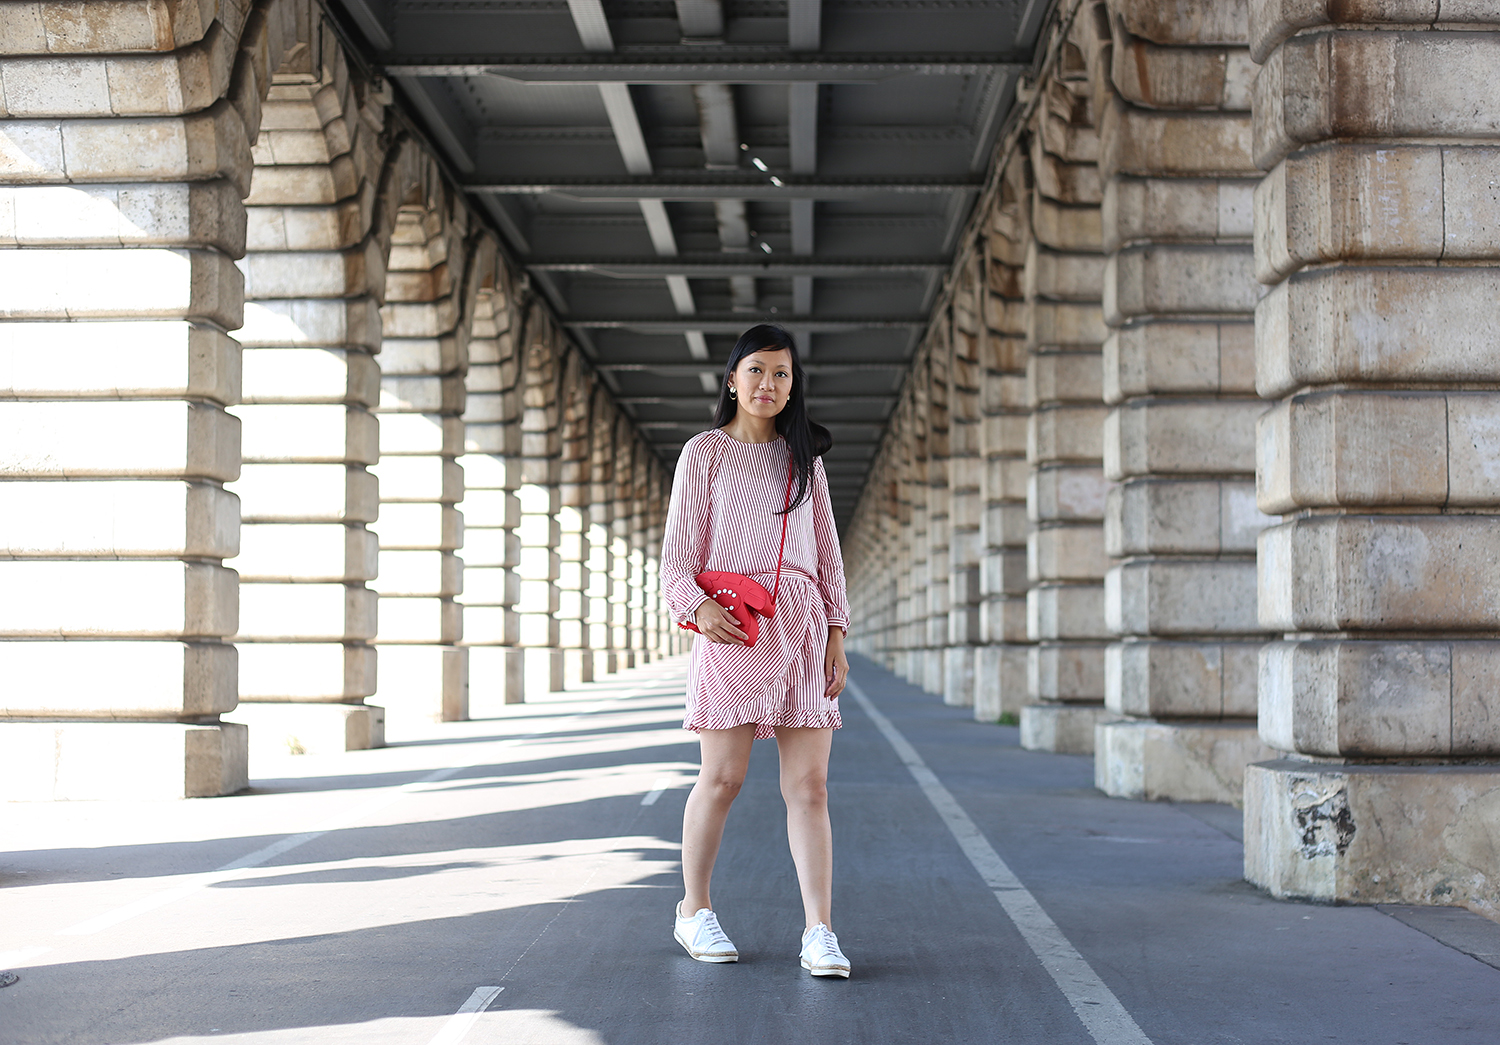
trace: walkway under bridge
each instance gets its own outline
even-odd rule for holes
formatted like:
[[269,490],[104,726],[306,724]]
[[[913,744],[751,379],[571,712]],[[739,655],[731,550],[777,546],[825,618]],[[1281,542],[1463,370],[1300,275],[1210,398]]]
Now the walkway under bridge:
[[[1261,988],[1278,1008],[1332,1021],[1334,980],[1351,961],[1297,935],[1332,918],[1424,944],[1405,924],[1468,940],[1465,911],[1500,920],[1500,195],[1500,20],[1485,4],[1345,4],[1282,0],[117,0],[0,4],[0,793],[7,818],[75,836],[83,926],[132,901],[141,874],[210,874],[158,910],[74,937],[50,914],[10,957],[25,972],[99,960],[199,901],[297,883],[248,884],[440,793],[504,820],[531,857],[625,874],[582,825],[529,831],[483,801],[530,788],[458,784],[501,757],[469,750],[550,751],[524,724],[688,649],[660,599],[657,558],[678,448],[706,425],[736,333],[759,321],[783,322],[804,347],[810,408],[836,439],[826,461],[854,614],[848,644],[863,657],[871,699],[911,699],[971,742],[925,757],[943,785],[978,826],[965,843],[987,889],[984,941],[1057,939],[1092,996],[1073,1008],[1056,980],[1002,996],[992,969],[960,1002],[1087,1014],[1171,1040],[1150,984],[1194,983],[1186,954],[1210,971],[1259,931],[1230,917],[1240,903],[1289,941]],[[1237,925],[1208,951],[1147,947],[1121,959],[1130,889],[1094,906],[1074,871],[1140,859],[1178,906],[1217,896],[1205,925]],[[864,847],[870,876],[924,880],[927,834]],[[1091,834],[1005,819],[1071,810],[1119,820]],[[876,936],[849,940],[876,972],[924,964]],[[359,865],[356,852],[315,873],[380,881],[426,863]],[[506,988],[476,1028],[523,993],[488,965],[451,983]],[[681,793],[674,784],[631,814],[645,840]],[[446,882],[495,870],[478,855],[420,879]],[[1428,1007],[1400,995],[1379,1034]],[[1268,897],[1366,905],[1363,910],[1278,907]],[[638,864],[665,875],[671,854],[646,841]],[[679,782],[691,758],[676,747],[662,778]],[[1243,854],[1219,828],[1242,824]]]
[[212,803],[122,802],[0,807],[0,830],[12,850],[0,871],[5,966],[26,965],[0,1002],[6,1045],[227,1041],[253,1045],[336,1042],[352,1045],[649,1045],[688,1041],[1177,1045],[1314,1042],[1348,1045],[1491,1045],[1500,1017],[1500,926],[1461,909],[1306,905],[1275,901],[1243,882],[1239,813],[1226,805],[1129,802],[1096,792],[1088,758],[1021,750],[1015,728],[980,724],[858,658],[832,757],[830,795],[836,843],[835,925],[854,966],[850,981],[812,980],[796,963],[800,915],[771,743],[758,744],[716,874],[717,909],[744,957],[736,966],[693,963],[671,938],[682,805],[696,762],[696,743],[680,728],[685,658],[674,658],[539,702],[432,729],[424,739],[346,756],[282,759],[257,768],[250,793]]

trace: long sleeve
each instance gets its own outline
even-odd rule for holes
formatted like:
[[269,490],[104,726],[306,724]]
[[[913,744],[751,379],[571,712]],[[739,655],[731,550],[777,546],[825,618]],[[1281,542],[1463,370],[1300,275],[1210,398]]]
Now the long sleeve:
[[847,633],[850,620],[842,555],[832,511],[826,474],[821,458],[816,458],[814,464],[814,478],[812,496],[813,524],[818,563],[818,586],[824,602],[826,617],[830,626],[838,626]]
[[709,555],[712,530],[711,505],[712,460],[710,447],[700,438],[694,438],[685,446],[677,464],[662,543],[660,576],[663,595],[675,621],[682,623],[694,621],[694,612],[706,596],[695,580],[696,575],[704,570]]

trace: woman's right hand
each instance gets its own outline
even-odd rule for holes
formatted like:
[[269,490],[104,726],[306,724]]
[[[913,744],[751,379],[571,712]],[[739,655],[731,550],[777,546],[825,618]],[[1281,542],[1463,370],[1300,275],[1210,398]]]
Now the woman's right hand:
[[733,617],[722,608],[717,602],[710,598],[703,601],[695,612],[695,621],[700,633],[714,642],[745,645],[749,636],[738,628]]

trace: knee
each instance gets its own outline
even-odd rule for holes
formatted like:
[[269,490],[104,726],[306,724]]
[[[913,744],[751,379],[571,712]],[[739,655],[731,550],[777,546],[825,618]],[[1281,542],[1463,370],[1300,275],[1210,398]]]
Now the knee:
[[807,808],[821,808],[827,805],[827,779],[826,772],[819,771],[805,774],[783,781],[782,788],[783,797],[787,804]]
[[720,773],[700,774],[695,787],[709,800],[717,805],[727,806],[732,803],[740,792],[743,782],[742,778]]

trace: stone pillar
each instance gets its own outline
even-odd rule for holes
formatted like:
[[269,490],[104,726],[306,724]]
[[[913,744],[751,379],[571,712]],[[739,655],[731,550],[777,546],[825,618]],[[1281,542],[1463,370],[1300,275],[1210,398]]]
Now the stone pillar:
[[648,482],[644,516],[645,522],[645,566],[644,587],[646,607],[646,641],[653,660],[668,655],[668,635],[666,628],[671,622],[661,593],[660,580],[660,553],[665,521],[665,504],[670,495],[670,482],[654,453],[647,446]]
[[[901,496],[902,463],[897,451],[902,435],[906,399],[902,397],[892,411],[887,433],[877,451],[873,473],[878,479],[861,492],[861,499],[869,501],[869,507],[862,510],[875,517],[864,524],[878,530],[873,539],[878,550],[878,563],[871,571],[871,578],[860,598],[862,604],[882,600],[883,604],[862,606],[860,611],[867,616],[857,635],[852,622],[849,637],[865,644],[860,650],[897,675],[901,632],[902,604],[902,576],[907,567],[907,558],[901,547],[904,529]],[[857,560],[850,549],[844,549],[846,571],[852,570],[855,576],[863,576],[865,569],[862,560]]]
[[1029,193],[1023,157],[1016,157],[1008,166],[986,226],[984,327],[981,333],[981,390],[983,467],[980,584],[981,588],[980,627],[984,644],[978,651],[974,712],[977,720],[1017,725],[1021,709],[1028,701],[1028,666],[1026,542],[1029,528],[1026,512],[1026,494],[1029,472],[1026,456],[1026,434],[1029,413],[1025,389],[1027,309],[1022,286]]
[[1095,768],[1099,789],[1121,797],[1239,803],[1245,764],[1270,755],[1254,731],[1256,636],[1253,541],[1266,520],[1254,507],[1254,424],[1264,406],[1254,395],[1253,310],[1259,295],[1252,271],[1249,91],[1252,77],[1243,18],[1228,18],[1218,3],[1190,5],[1200,16],[1166,21],[1143,0],[1113,0],[1113,59],[1100,65],[1101,172],[1105,180],[1104,233],[1109,259],[1106,288],[1105,400],[1112,404],[1105,435],[1106,476],[1113,481],[1105,519],[1111,566],[1106,585],[1106,615],[1111,632],[1121,637],[1107,652],[1107,706],[1127,719],[1098,726]]
[[380,463],[374,467],[381,489],[381,516],[373,527],[380,538],[380,575],[373,585],[380,594],[378,642],[381,656],[380,698],[393,731],[404,722],[453,721],[468,719],[468,653],[462,646],[462,608],[454,598],[463,590],[463,562],[456,553],[463,543],[463,518],[458,506],[464,495],[464,476],[457,459],[464,447],[464,375],[467,365],[467,330],[461,326],[465,211],[450,204],[433,171],[425,186],[418,186],[395,214],[381,317],[383,330],[380,414]]
[[898,456],[898,488],[903,510],[897,582],[898,602],[896,672],[912,685],[920,685],[925,632],[924,620],[926,572],[927,506],[925,474],[925,417],[920,408],[925,392],[922,367],[915,362],[905,386],[900,427],[893,430],[892,443]]
[[593,431],[590,447],[590,489],[588,502],[589,580],[586,623],[589,649],[593,651],[595,677],[599,678],[619,670],[619,658],[611,623],[611,590],[614,583],[611,526],[614,513],[614,438],[620,413],[601,384],[595,387],[591,424]]
[[[900,445],[901,406],[893,414],[891,436],[877,459],[876,481],[863,496],[871,497],[870,511],[875,513],[873,542],[875,550],[869,561],[878,564],[861,598],[866,619],[857,632],[851,626],[851,636],[867,644],[867,654],[878,660],[889,670],[894,670],[901,640],[900,621],[900,584],[906,561],[902,540],[904,532],[902,520],[909,517],[901,499],[901,466],[894,449]],[[858,568],[862,560],[845,551],[846,564]],[[864,628],[871,629],[866,638]]]
[[923,406],[926,414],[925,467],[926,524],[925,587],[922,593],[925,603],[921,686],[929,693],[942,695],[944,687],[944,665],[948,642],[950,525],[948,483],[948,459],[950,451],[949,378],[952,347],[950,326],[940,324],[930,332],[934,339],[926,359],[926,397]]
[[1257,487],[1261,510],[1282,516],[1259,544],[1259,622],[1284,636],[1261,650],[1258,719],[1263,739],[1290,757],[1249,767],[1245,780],[1246,876],[1277,895],[1343,902],[1461,904],[1500,917],[1500,859],[1493,841],[1500,800],[1500,717],[1493,711],[1500,674],[1500,489],[1495,468],[1500,442],[1500,330],[1494,319],[1500,268],[1496,111],[1500,111],[1500,34],[1450,30],[1450,21],[1498,23],[1492,10],[1435,4],[1366,16],[1358,5],[1317,7],[1267,2],[1252,6],[1251,53],[1261,64],[1253,96],[1255,161],[1267,174],[1255,194],[1255,268],[1272,290],[1256,308],[1256,388],[1275,404],[1258,425]]
[[247,729],[219,719],[236,705],[237,575],[222,563],[239,549],[239,504],[223,487],[240,473],[239,421],[225,410],[240,396],[240,347],[228,333],[242,324],[243,283],[234,261],[245,249],[243,198],[250,188],[251,150],[271,72],[307,25],[305,4],[171,5],[120,3],[70,8],[78,32],[57,33],[32,5],[17,5],[0,38],[0,58],[8,90],[0,120],[0,384],[0,676],[0,791],[7,799],[155,798],[227,794],[247,784]]
[[520,598],[520,545],[521,417],[520,369],[514,334],[518,321],[508,279],[496,258],[495,287],[477,296],[469,328],[464,455],[459,459],[465,479],[464,520],[464,591],[457,597],[463,612],[463,642],[468,651],[471,713],[485,716],[494,705],[522,702],[524,673],[517,608]]
[[652,657],[646,641],[646,618],[647,608],[646,585],[647,561],[646,505],[649,450],[633,431],[632,435],[633,451],[631,458],[629,505],[628,601],[629,615],[629,642],[637,664],[649,663]]
[[876,456],[842,544],[846,565],[852,615],[848,648],[892,667],[895,663],[898,641],[897,572],[905,568],[905,560],[893,550],[900,532],[897,487],[897,476],[900,465],[893,448],[899,444],[905,412],[899,404],[892,416],[889,435]]
[[972,707],[975,700],[975,673],[980,630],[980,543],[982,464],[981,449],[980,358],[980,310],[982,306],[982,256],[971,255],[951,306],[951,355],[949,385],[950,456],[947,463],[949,524],[948,598],[949,602],[947,645],[944,664],[944,702],[950,705]]
[[923,460],[925,453],[925,421],[918,408],[924,393],[920,378],[922,372],[915,364],[905,383],[911,389],[902,403],[904,424],[891,437],[898,456],[898,488],[903,511],[900,545],[900,561],[897,567],[898,618],[897,673],[914,685],[920,683],[922,650],[925,643],[925,624],[921,615],[925,597],[926,487]]
[[[906,630],[909,612],[908,594],[910,583],[910,502],[905,481],[910,465],[905,453],[910,431],[911,399],[905,388],[892,413],[888,429],[877,456],[877,467],[881,469],[881,486],[872,490],[868,487],[863,496],[877,496],[888,502],[888,514],[881,520],[882,576],[873,590],[884,593],[888,603],[881,611],[879,637],[871,636],[879,651],[878,658],[888,670],[904,677]],[[846,563],[859,575],[863,568],[845,550]]]
[[366,586],[377,574],[377,539],[367,527],[378,515],[377,482],[367,468],[378,460],[378,424],[372,413],[380,393],[378,300],[384,284],[381,248],[360,206],[380,168],[380,106],[362,111],[337,44],[325,30],[277,76],[263,105],[248,210],[248,253],[242,263],[247,293],[245,324],[235,335],[244,346],[244,404],[233,411],[242,421],[245,466],[233,489],[241,499],[241,554],[230,562],[240,572],[240,705],[232,718],[248,725],[255,750],[268,756],[363,749],[384,744],[384,710],[364,702],[376,691],[376,594]]
[[564,667],[556,615],[559,605],[560,494],[557,482],[559,451],[559,425],[557,393],[558,334],[539,304],[533,304],[528,319],[524,360],[522,410],[522,484],[519,490],[521,557],[519,570],[521,597],[518,605],[527,695],[538,696],[564,689]]
[[594,681],[594,656],[588,645],[587,603],[589,584],[589,535],[588,498],[589,492],[590,408],[594,377],[583,373],[581,356],[576,351],[570,352],[564,366],[560,442],[559,578],[558,641],[564,653],[564,681],[568,687]]
[[616,651],[617,669],[631,668],[637,664],[636,655],[630,644],[629,627],[630,491],[634,435],[625,416],[621,414],[617,417],[613,443],[614,455],[609,493],[612,507],[609,526],[610,572],[609,617],[612,649]]
[[[1037,644],[1029,651],[1028,688],[1031,700],[1020,716],[1022,746],[1068,753],[1092,753],[1095,723],[1104,716],[1104,584],[1102,434],[1105,411],[1101,398],[1103,325],[1101,304],[1104,260],[1087,239],[1071,231],[1090,228],[1095,218],[1077,212],[1096,211],[1102,195],[1097,166],[1098,142],[1087,82],[1066,68],[1042,87],[1046,93],[1032,136],[1031,156],[1035,190],[1024,290],[1030,307],[1028,395],[1033,408],[1028,435],[1029,482],[1028,513],[1033,527],[1028,539],[1028,636]],[[1075,22],[1075,35],[1093,32],[1090,21]]]

